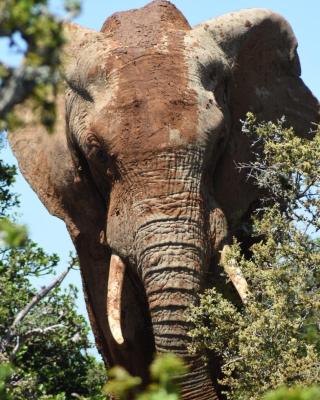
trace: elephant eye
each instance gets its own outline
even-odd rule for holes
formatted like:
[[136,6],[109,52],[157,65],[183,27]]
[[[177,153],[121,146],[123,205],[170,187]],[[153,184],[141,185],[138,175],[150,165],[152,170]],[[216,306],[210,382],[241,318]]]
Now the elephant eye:
[[84,86],[73,80],[69,80],[68,83],[69,86],[72,90],[75,93],[79,96],[86,101],[91,102],[93,102],[93,98],[89,92]]
[[100,162],[107,163],[109,161],[109,157],[107,153],[104,150],[100,148],[101,149],[97,149],[95,156],[98,161]]
[[91,145],[92,146],[88,146],[88,148],[87,155],[89,160],[93,162],[97,162],[101,164],[103,163],[104,164],[108,163],[109,159],[109,157],[107,153],[104,149],[99,146]]
[[109,161],[109,157],[107,152],[103,147],[99,140],[97,139],[95,135],[91,134],[87,138],[85,146],[86,154],[88,159],[93,162],[103,163],[107,163]]

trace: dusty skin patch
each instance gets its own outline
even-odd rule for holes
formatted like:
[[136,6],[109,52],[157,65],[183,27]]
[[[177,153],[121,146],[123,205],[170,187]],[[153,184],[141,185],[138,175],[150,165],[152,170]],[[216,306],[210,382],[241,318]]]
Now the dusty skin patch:
[[116,14],[107,19],[101,31],[120,44],[113,61],[111,74],[117,74],[119,81],[116,100],[106,107],[101,118],[109,121],[108,135],[114,152],[124,157],[124,153],[129,152],[136,158],[146,152],[164,150],[177,144],[171,141],[171,130],[180,132],[180,142],[185,144],[194,143],[197,139],[198,105],[197,93],[188,85],[188,67],[185,57],[185,46],[184,37],[191,28],[181,13],[170,3],[160,0],[140,9]]
[[183,139],[181,134],[179,130],[175,129],[170,129],[169,134],[169,139],[170,143],[177,144],[177,145],[182,144],[183,144]]

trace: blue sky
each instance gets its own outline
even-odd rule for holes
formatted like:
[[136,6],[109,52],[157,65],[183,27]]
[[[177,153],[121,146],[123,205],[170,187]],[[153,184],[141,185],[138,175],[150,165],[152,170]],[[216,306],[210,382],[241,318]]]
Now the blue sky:
[[[320,98],[320,80],[318,76],[320,69],[320,36],[317,30],[320,14],[320,0],[303,1],[299,0],[227,0],[223,1],[207,0],[177,0],[172,2],[181,10],[192,26],[213,17],[243,8],[260,7],[271,9],[283,15],[291,24],[298,39],[299,46],[298,50],[302,67],[302,75],[305,82],[317,97]],[[73,250],[73,246],[65,228],[64,223],[56,218],[49,215],[46,210],[24,180],[19,173],[15,187],[15,191],[21,195],[20,221],[28,226],[31,238],[41,245],[49,252],[56,252],[62,259],[59,269],[63,270],[69,252]],[[106,18],[114,12],[142,6],[148,3],[144,0],[132,0],[128,1],[122,0],[82,0],[83,7],[81,15],[76,22],[84,26],[94,29],[99,30]],[[79,274],[76,270],[69,275],[66,281],[72,283],[82,289]],[[3,158],[10,163],[16,162],[8,148],[3,151]],[[86,315],[81,289],[79,295],[79,310]],[[52,4],[53,9],[59,10],[60,1],[54,0]],[[0,43],[0,60],[7,53]]]

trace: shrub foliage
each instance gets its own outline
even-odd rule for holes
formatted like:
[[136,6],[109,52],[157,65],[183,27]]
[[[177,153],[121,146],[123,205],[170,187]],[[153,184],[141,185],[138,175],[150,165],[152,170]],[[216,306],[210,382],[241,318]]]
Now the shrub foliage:
[[[64,274],[59,277],[53,275],[59,261],[57,254],[49,255],[35,243],[28,239],[25,228],[12,223],[13,213],[18,204],[18,200],[11,188],[14,181],[14,169],[0,161],[0,182],[3,194],[1,198],[2,214],[1,224],[6,223],[11,228],[2,232],[3,238],[0,249],[0,397],[5,399],[24,400],[41,400],[48,399],[57,400],[72,399],[76,395],[96,400],[105,398],[101,393],[101,386],[105,381],[105,371],[103,365],[87,352],[92,346],[88,338],[89,327],[83,316],[78,313],[76,308],[77,288],[70,286],[63,290],[59,285],[69,269],[76,267],[76,259],[71,257],[70,264]],[[39,281],[50,283],[39,290],[35,286],[40,286]]]
[[[206,350],[213,350],[223,358],[221,382],[229,399],[259,400],[266,391],[283,386],[301,385],[306,386],[318,383],[320,379],[320,336],[319,331],[320,309],[320,243],[319,239],[320,219],[320,130],[315,131],[312,139],[297,137],[291,128],[286,128],[284,118],[276,124],[268,123],[257,124],[253,115],[249,114],[243,126],[244,132],[254,138],[253,150],[260,149],[252,163],[238,167],[246,168],[251,179],[263,190],[264,198],[252,219],[252,235],[258,239],[250,248],[251,256],[246,258],[241,252],[240,245],[235,239],[227,258],[238,265],[247,280],[250,292],[246,304],[241,307],[235,305],[215,289],[208,290],[201,297],[199,306],[192,308],[191,319],[195,327],[191,333],[193,340],[192,351],[202,351],[205,357]],[[281,398],[281,391],[276,395],[267,398]]]

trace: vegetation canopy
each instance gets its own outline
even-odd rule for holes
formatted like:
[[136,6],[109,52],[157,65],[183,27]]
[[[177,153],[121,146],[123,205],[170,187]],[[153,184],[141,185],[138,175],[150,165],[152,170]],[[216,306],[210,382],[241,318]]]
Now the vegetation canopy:
[[248,114],[242,131],[254,139],[255,161],[238,167],[247,169],[249,177],[264,193],[261,203],[252,220],[251,235],[257,239],[250,249],[250,256],[246,258],[241,251],[240,243],[234,240],[226,261],[235,262],[248,282],[249,294],[245,305],[239,308],[215,289],[207,290],[201,297],[199,306],[192,307],[191,320],[195,327],[191,333],[193,351],[200,350],[205,355],[206,351],[212,350],[221,356],[223,361],[221,384],[225,385],[225,393],[229,399],[260,399],[267,390],[286,385],[311,385],[320,382],[320,366],[319,362],[320,344],[319,326],[320,298],[319,288],[320,278],[320,243],[319,239],[320,191],[320,132],[318,128],[309,139],[297,137],[291,128],[286,128],[284,119],[275,124],[270,122],[258,124],[252,114]]
[[[33,112],[38,114],[41,121],[50,131],[55,121],[55,101],[58,83],[60,79],[61,49],[64,43],[62,31],[62,19],[50,12],[47,0],[1,0],[0,5],[0,39],[8,45],[9,49],[19,58],[18,65],[10,65],[0,59],[0,130],[15,127],[19,122],[14,107],[28,98],[33,102]],[[63,19],[70,19],[77,15],[80,10],[79,2],[74,0],[65,0],[64,7],[66,14]]]
[[[44,399],[60,400],[73,398],[72,394],[85,397],[90,395],[90,398],[95,400],[102,399],[101,388],[105,380],[105,369],[88,351],[92,346],[88,339],[89,328],[83,316],[76,311],[77,288],[71,286],[63,290],[59,286],[68,271],[77,266],[77,260],[71,256],[68,267],[60,276],[52,277],[60,258],[56,254],[49,255],[25,235],[21,242],[21,235],[17,234],[16,227],[12,222],[12,232],[16,242],[10,240],[3,241],[0,253],[0,379],[0,392],[15,400]],[[17,199],[11,191],[9,186],[15,181],[12,169],[1,163],[1,170],[5,172],[0,177],[6,191],[6,197],[2,202],[3,212],[9,224],[13,217],[10,207],[17,206]],[[50,282],[38,290],[35,286],[39,286],[39,282]],[[9,184],[7,176],[11,176]]]

